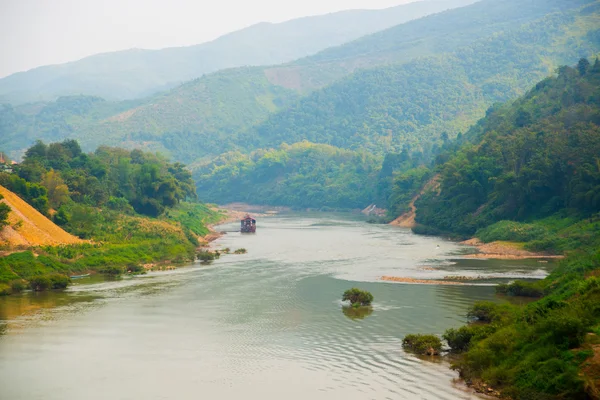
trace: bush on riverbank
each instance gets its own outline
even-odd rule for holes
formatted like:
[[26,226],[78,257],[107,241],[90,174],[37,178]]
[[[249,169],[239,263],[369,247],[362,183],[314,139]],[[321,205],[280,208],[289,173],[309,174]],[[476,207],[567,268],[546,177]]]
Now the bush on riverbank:
[[438,355],[441,351],[442,347],[442,343],[439,337],[432,335],[415,334],[411,334],[406,336],[403,340],[402,345],[404,349],[408,350],[420,355]]
[[106,275],[114,276],[118,276],[122,275],[124,271],[124,267],[114,265],[110,265],[105,267],[100,270],[100,272]]
[[499,221],[482,229],[478,230],[475,236],[485,243],[497,241],[526,242],[543,238],[549,235],[549,230],[540,224],[531,224],[512,221]]
[[238,254],[238,255],[242,254],[246,254],[247,252],[247,250],[245,248],[241,248],[236,250],[235,249],[234,254]]
[[353,289],[346,290],[343,294],[342,301],[349,301],[353,307],[365,306],[369,306],[373,300],[373,296],[370,292],[361,290],[357,288],[351,288]]
[[31,278],[29,281],[30,288],[34,291],[42,291],[50,289],[64,289],[70,285],[71,281],[68,276],[56,273],[48,274]]
[[210,262],[220,258],[220,254],[218,251],[214,252],[208,251],[199,251],[197,255],[200,260],[204,262]]
[[516,400],[569,398],[574,399],[594,398],[600,388],[600,365],[594,355],[600,342],[600,278],[600,250],[593,253],[573,255],[562,262],[552,274],[542,282],[547,296],[524,306],[510,306],[505,304],[479,303],[468,313],[472,317],[476,317],[479,322],[446,331],[444,338],[453,351],[463,354],[453,366],[466,381],[481,380],[501,391],[502,395]]
[[496,293],[511,296],[530,297],[535,298],[539,298],[544,296],[544,284],[540,281],[532,282],[520,281],[516,281],[509,284],[499,284],[496,288]]

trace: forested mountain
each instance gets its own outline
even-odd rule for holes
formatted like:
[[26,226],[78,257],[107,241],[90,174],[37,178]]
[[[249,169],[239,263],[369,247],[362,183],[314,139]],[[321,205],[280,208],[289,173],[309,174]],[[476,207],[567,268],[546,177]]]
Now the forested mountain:
[[[429,174],[438,173],[437,185],[431,185],[416,203],[416,232],[449,234],[465,237],[474,236],[484,242],[507,241],[529,250],[566,254],[567,258],[545,279],[538,281],[517,281],[497,286],[496,292],[507,296],[524,296],[540,299],[520,306],[507,303],[477,303],[467,315],[475,321],[457,329],[449,329],[443,336],[453,352],[458,354],[453,366],[466,381],[480,387],[492,387],[499,397],[519,400],[540,399],[597,399],[600,386],[597,339],[600,315],[597,305],[599,301],[600,229],[600,60],[581,59],[575,67],[560,67],[556,75],[540,82],[524,96],[512,103],[494,106],[462,139],[462,148],[439,155],[437,165]],[[407,189],[409,173],[396,174],[394,192],[399,195]],[[412,176],[420,179],[415,169]]]
[[0,79],[0,101],[15,103],[54,99],[59,96],[87,94],[115,100],[136,98],[173,87],[185,81],[222,69],[242,66],[278,64],[313,54],[328,47],[339,45],[368,34],[429,14],[472,3],[477,0],[426,0],[382,10],[355,10],[339,12],[326,15],[302,18],[276,24],[262,23],[225,35],[211,42],[188,47],[169,48],[160,50],[146,50],[136,49],[96,55],[77,61],[59,65],[45,66]]
[[283,145],[277,150],[258,150],[249,155],[236,152],[226,153],[199,168],[194,175],[198,183],[199,199],[222,203],[242,201],[254,204],[271,204],[309,208],[362,208],[371,203],[374,196],[376,179],[380,164],[379,159],[365,152],[355,152],[326,145],[303,142],[290,145]]
[[[446,54],[417,59],[402,65],[376,68],[358,72],[302,99],[294,106],[270,117],[268,121],[249,131],[243,143],[247,145],[272,146],[283,141],[290,143],[300,140],[329,144],[350,149],[365,148],[375,152],[399,151],[406,142],[419,145],[447,132],[451,137],[464,130],[481,117],[490,105],[516,97],[547,75],[558,65],[575,63],[580,57],[595,54],[600,51],[600,1],[589,1],[582,7],[553,13],[510,30],[502,31]],[[521,2],[512,2],[515,8],[519,8]]]
[[[468,236],[499,221],[506,220],[529,222],[557,215],[579,219],[600,213],[600,60],[591,65],[583,58],[575,68],[561,66],[557,76],[542,81],[524,97],[515,102],[489,110],[487,116],[469,131],[466,136],[471,142],[439,166],[440,186],[424,195],[417,203],[417,222],[443,232],[450,232]],[[523,227],[501,224],[512,236],[525,235],[544,239],[546,227]],[[560,238],[554,237],[552,243],[534,243],[536,247],[559,249]],[[590,240],[599,236],[590,232]],[[485,237],[491,233],[482,232]]]
[[512,0],[505,1],[483,0],[466,7],[457,8],[405,23],[383,31],[368,35],[343,45],[327,49],[316,54],[286,65],[269,68],[265,71],[272,81],[287,87],[305,90],[324,86],[358,69],[372,68],[379,65],[400,64],[424,56],[452,52],[477,40],[492,36],[500,32],[510,31],[524,24],[541,18],[551,13],[567,11],[588,4],[590,0],[578,0],[566,2],[559,0],[532,0],[525,3]]
[[[480,117],[490,104],[516,96],[559,64],[574,61],[599,50],[597,27],[599,23],[597,3],[590,0],[567,2],[534,0],[525,7],[518,1],[485,0],[469,6],[426,17],[365,38],[342,48],[328,50],[311,59],[300,60],[287,66],[245,68],[221,71],[190,82],[163,94],[129,104],[95,101],[91,110],[81,113],[77,104],[70,114],[64,107],[57,114],[55,105],[6,108],[2,119],[0,147],[13,150],[26,147],[36,138],[59,140],[70,137],[77,138],[87,150],[106,143],[161,151],[186,162],[236,149],[246,152],[258,148],[307,140],[351,148],[365,147],[378,152],[399,150],[407,140],[414,144],[447,130],[451,135],[466,128]],[[301,90],[329,82],[343,74],[364,63],[365,57],[371,60],[370,65],[395,62],[390,66],[358,72],[297,102],[298,94],[281,86]],[[89,98],[72,97],[62,103],[89,103]],[[426,58],[410,61],[420,55],[431,55]],[[589,5],[583,12],[581,3]]]
[[294,91],[270,84],[260,69],[255,67],[250,67],[218,72],[184,84],[173,90],[141,101],[109,102],[97,97],[83,96],[62,97],[53,103],[16,106],[0,106],[0,147],[4,149],[24,149],[36,138],[55,141],[74,137],[81,141],[84,148],[89,149],[105,144],[142,148],[148,150],[159,151],[181,161],[189,162],[206,155],[215,155],[236,148],[236,133],[265,120],[272,112],[291,105],[299,97]]

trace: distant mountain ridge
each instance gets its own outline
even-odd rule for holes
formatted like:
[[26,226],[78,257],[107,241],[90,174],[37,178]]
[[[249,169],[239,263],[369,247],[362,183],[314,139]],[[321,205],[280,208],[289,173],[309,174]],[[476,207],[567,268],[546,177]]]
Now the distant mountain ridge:
[[59,96],[84,94],[98,96],[111,100],[135,99],[168,89],[186,81],[223,69],[242,66],[279,64],[310,55],[329,47],[339,45],[368,34],[414,19],[440,11],[473,3],[478,0],[423,0],[382,10],[350,10],[320,16],[306,17],[276,24],[260,23],[238,31],[227,34],[213,41],[193,46],[150,50],[135,49],[94,55],[80,60],[64,64],[41,67],[11,75],[0,80],[0,103],[5,102],[16,104],[35,101],[53,100]]

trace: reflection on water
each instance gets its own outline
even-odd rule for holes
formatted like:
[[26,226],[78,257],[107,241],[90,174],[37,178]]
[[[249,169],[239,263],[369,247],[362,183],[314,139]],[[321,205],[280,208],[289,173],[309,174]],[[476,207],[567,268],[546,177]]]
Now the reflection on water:
[[[538,265],[471,262],[454,261],[463,247],[441,239],[419,237],[396,227],[369,225],[345,216],[318,214],[259,219],[257,235],[227,234],[217,242],[218,246],[249,249],[246,255],[226,255],[209,266],[197,264],[177,270],[114,281],[79,284],[64,293],[27,294],[0,299],[0,374],[0,399],[188,399],[207,398],[320,399],[472,399],[477,397],[451,382],[457,376],[444,361],[431,362],[403,352],[401,340],[408,333],[442,333],[445,329],[463,324],[468,307],[478,300],[496,300],[493,287],[410,285],[379,281],[382,275],[429,277],[452,273],[502,274],[517,271],[529,273]],[[351,286],[370,291],[376,300],[363,316],[342,308],[341,294]],[[424,265],[436,267],[435,271],[423,270]],[[236,224],[222,228],[233,231]]]
[[361,320],[367,317],[373,313],[373,307],[360,307],[344,306],[342,309],[343,314],[347,317],[353,320]]
[[[0,327],[3,327],[5,332],[9,328],[15,328],[27,319],[40,315],[40,311],[47,310],[57,310],[59,307],[64,309],[56,315],[61,315],[69,307],[74,307],[79,303],[89,303],[98,297],[88,294],[75,296],[66,292],[58,291],[53,292],[27,292],[22,294],[0,297]],[[45,315],[46,320],[50,318],[49,313]]]

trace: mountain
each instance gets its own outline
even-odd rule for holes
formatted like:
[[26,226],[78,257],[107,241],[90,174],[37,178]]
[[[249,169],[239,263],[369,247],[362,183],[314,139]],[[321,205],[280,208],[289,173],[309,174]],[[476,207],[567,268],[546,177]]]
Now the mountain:
[[301,18],[277,24],[261,23],[223,36],[213,41],[195,46],[149,50],[136,49],[95,55],[81,60],[59,65],[46,66],[11,75],[0,80],[0,101],[15,104],[43,100],[52,100],[60,96],[77,95],[83,94],[97,96],[112,100],[133,99],[173,87],[181,83],[221,69],[244,66],[278,64],[291,61],[401,23],[433,13],[472,3],[477,0],[426,0],[381,10],[351,10],[319,16]]
[[[567,218],[566,226],[579,219],[590,217],[590,223],[600,211],[600,78],[600,60],[591,65],[586,59],[582,59],[576,68],[560,67],[558,75],[542,81],[523,97],[513,103],[495,107],[464,136],[469,142],[438,167],[440,175],[439,188],[428,192],[416,204],[417,210],[416,219],[417,223],[445,232],[467,235],[481,234],[483,239],[499,235],[495,240],[537,241],[529,244],[537,249],[551,248],[557,251],[570,249],[577,243],[572,240],[577,237],[581,244],[598,239],[597,232],[570,232],[570,243],[552,233],[564,228],[564,222],[539,226],[512,224],[499,221],[532,222],[560,214],[560,218]],[[477,231],[497,223],[493,229],[486,232]]]
[[[594,55],[600,51],[600,2],[596,1],[568,2],[571,9],[556,11],[556,7],[549,7],[550,12],[542,17],[520,24],[518,19],[511,27],[474,41],[449,53],[419,58],[404,64],[373,68],[357,72],[303,98],[293,106],[269,117],[267,121],[240,136],[240,143],[246,146],[270,147],[282,142],[292,143],[303,140],[352,149],[368,149],[375,152],[400,150],[405,144],[418,145],[439,138],[444,131],[451,137],[466,129],[484,115],[486,109],[496,102],[503,102],[522,94],[537,81],[550,74],[558,65],[575,63],[581,57]],[[522,8],[521,2],[512,0],[503,2],[487,1],[490,11],[495,6],[504,9],[516,10]],[[466,12],[480,5],[479,3],[459,10]],[[438,19],[441,14],[425,19]],[[468,14],[476,20],[478,15]]]
[[517,281],[496,286],[496,293],[503,295],[536,298],[526,302],[477,302],[468,314],[472,321],[459,329],[449,329],[443,336],[456,357],[453,366],[464,380],[477,387],[492,388],[498,397],[518,400],[541,399],[597,399],[600,388],[597,338],[600,315],[596,306],[600,300],[600,234],[600,71],[600,60],[592,64],[586,59],[581,59],[575,67],[560,67],[556,75],[540,82],[524,96],[513,102],[495,107],[465,135],[462,148],[441,157],[436,169],[439,186],[428,188],[416,203],[416,232],[445,233],[460,236],[475,236],[484,243],[502,241],[504,246],[567,254],[546,279],[535,281]]
[[[164,93],[128,103],[116,103],[81,97],[62,98],[55,103],[21,106],[0,110],[0,149],[13,150],[26,148],[34,139],[59,140],[70,137],[76,138],[88,149],[104,144],[118,144],[166,153],[177,159],[189,162],[236,149],[244,151],[305,140],[355,148],[364,146],[375,151],[391,151],[404,144],[407,138],[414,144],[446,130],[452,134],[465,129],[479,118],[490,104],[517,96],[537,80],[549,74],[556,65],[575,61],[598,51],[598,10],[593,8],[596,2],[579,0],[571,2],[533,0],[525,7],[518,1],[485,0],[481,2],[409,22],[340,47],[329,49],[315,56],[315,60],[305,59],[280,67],[249,67],[220,71],[189,82]],[[366,65],[368,47],[374,49],[368,56],[371,68],[340,79],[341,74],[349,74],[360,63]],[[302,98],[311,85],[317,86],[330,80],[339,80]]]
[[[281,142],[292,143],[306,140],[352,150],[368,151],[377,154],[405,149],[416,166],[435,155],[448,139],[458,133],[467,131],[495,102],[513,100],[544,77],[550,75],[555,66],[566,60],[572,62],[584,54],[596,54],[600,49],[598,1],[571,10],[555,12],[506,32],[501,32],[462,48],[453,53],[423,58],[401,65],[365,70],[303,98],[292,107],[275,114],[258,127],[240,135],[240,148],[277,147]],[[209,201],[235,200],[235,191],[225,195],[226,189],[215,192],[212,187],[259,187],[257,168],[243,168],[233,160],[214,164],[199,163],[196,175],[199,189]],[[403,188],[417,188],[433,174],[418,170],[403,177]],[[389,191],[381,181],[377,186],[378,196],[370,195],[369,199],[385,204],[381,199],[389,196]],[[251,199],[261,202],[263,195],[271,201],[280,199],[268,195],[268,191],[259,190]],[[272,174],[273,185],[293,175],[289,170],[282,175]],[[413,196],[400,196],[394,192],[394,198],[410,201]],[[391,204],[390,209],[401,210],[406,206]],[[339,188],[330,182],[326,185],[334,192]],[[301,195],[296,201],[301,205],[307,198]],[[306,168],[301,168],[300,175],[311,174]],[[447,225],[458,226],[456,221],[448,219]],[[436,216],[437,207],[431,207],[432,213]],[[247,191],[241,191],[238,196],[243,197]],[[329,198],[327,192],[320,197]]]

